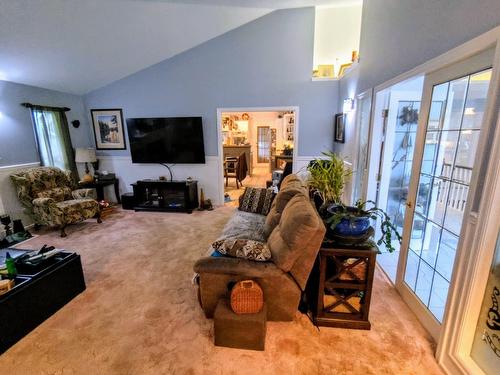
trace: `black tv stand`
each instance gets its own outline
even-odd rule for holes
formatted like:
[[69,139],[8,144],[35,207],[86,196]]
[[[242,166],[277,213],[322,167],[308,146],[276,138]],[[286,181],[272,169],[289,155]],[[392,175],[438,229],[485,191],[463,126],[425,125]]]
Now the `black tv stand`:
[[172,181],[147,179],[137,181],[133,186],[135,204],[134,211],[149,211],[172,212],[185,212],[190,213],[198,207],[198,198],[197,181]]

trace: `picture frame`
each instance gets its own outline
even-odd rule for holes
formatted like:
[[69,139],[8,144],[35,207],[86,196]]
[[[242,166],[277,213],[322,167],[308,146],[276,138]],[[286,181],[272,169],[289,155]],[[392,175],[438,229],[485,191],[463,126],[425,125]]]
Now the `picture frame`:
[[91,109],[91,113],[93,125],[95,141],[97,150],[126,150],[126,145],[122,109]]
[[334,128],[334,141],[340,143],[345,143],[345,119],[346,115],[343,113],[339,113],[335,115]]

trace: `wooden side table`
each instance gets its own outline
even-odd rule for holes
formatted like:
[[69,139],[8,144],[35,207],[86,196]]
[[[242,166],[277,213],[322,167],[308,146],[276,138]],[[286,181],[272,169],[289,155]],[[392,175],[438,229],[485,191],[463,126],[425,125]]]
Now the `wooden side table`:
[[119,191],[119,180],[116,178],[112,179],[106,180],[99,180],[88,183],[79,183],[79,187],[84,188],[95,188],[97,195],[97,200],[100,201],[104,199],[104,187],[106,186],[113,185],[116,198],[118,203],[121,204],[121,201]]
[[346,246],[324,247],[320,249],[314,270],[308,286],[308,293],[312,305],[313,319],[314,323],[319,326],[324,326],[370,330],[369,314],[375,265],[378,248],[372,243],[363,246],[350,247]]

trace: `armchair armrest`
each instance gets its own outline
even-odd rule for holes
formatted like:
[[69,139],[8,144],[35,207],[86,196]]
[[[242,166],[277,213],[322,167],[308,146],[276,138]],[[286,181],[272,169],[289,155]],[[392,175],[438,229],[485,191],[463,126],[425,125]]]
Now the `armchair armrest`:
[[96,199],[96,194],[95,189],[89,188],[80,188],[82,189],[77,189],[72,191],[72,197],[75,199],[89,198]]
[[42,207],[40,208],[51,206],[55,206],[55,200],[51,198],[45,197],[43,198],[35,198],[32,202],[33,206],[38,207]]
[[261,278],[282,277],[286,274],[281,270],[272,262],[257,262],[239,258],[221,257],[204,257],[197,261],[194,266],[194,271],[200,274],[205,273],[243,276],[251,278]]
[[34,218],[35,222],[41,224],[55,225],[59,225],[63,223],[63,212],[57,205],[55,199],[44,197],[46,198],[37,198],[32,201]]

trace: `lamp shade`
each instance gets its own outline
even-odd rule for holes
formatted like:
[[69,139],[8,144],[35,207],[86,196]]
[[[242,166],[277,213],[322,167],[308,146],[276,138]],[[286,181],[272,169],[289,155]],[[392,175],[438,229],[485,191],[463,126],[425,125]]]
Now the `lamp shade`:
[[93,148],[76,148],[75,155],[75,162],[80,163],[84,163],[89,162],[91,163],[97,161],[96,156],[95,149]]

